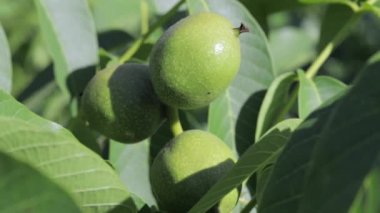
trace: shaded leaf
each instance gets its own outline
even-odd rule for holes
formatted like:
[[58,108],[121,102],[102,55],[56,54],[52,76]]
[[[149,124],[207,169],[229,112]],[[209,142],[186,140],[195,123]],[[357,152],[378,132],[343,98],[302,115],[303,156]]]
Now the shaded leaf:
[[163,124],[157,131],[150,139],[150,146],[149,150],[150,156],[149,163],[151,164],[158,153],[159,153],[166,143],[170,141],[173,137],[173,135],[171,131],[169,122],[165,121]]
[[10,93],[12,86],[12,66],[11,55],[6,35],[2,27],[1,22],[0,24],[0,60],[1,58],[0,65],[0,89],[4,90],[5,92]]
[[242,107],[238,116],[236,123],[235,131],[236,149],[240,156],[251,144],[255,142],[255,131],[257,127],[257,121],[259,116],[260,108],[263,102],[265,95],[265,91],[260,91],[251,95]]
[[25,163],[20,162],[1,152],[0,153],[0,194],[4,195],[0,201],[0,212],[36,212],[45,213],[56,212],[60,213],[69,212],[78,213],[80,212],[79,208],[67,192],[52,181]]
[[297,79],[297,75],[294,73],[284,73],[276,78],[269,87],[262,104],[260,108],[259,117],[258,115],[255,139],[256,142],[263,134],[265,132],[278,122],[280,121],[279,119],[284,116],[282,112],[285,106],[289,100],[289,91],[293,82]]
[[249,10],[251,13],[258,21],[263,29],[264,29],[266,33],[269,30],[267,24],[267,18],[270,14],[284,10],[290,10],[298,7],[302,5],[298,0],[284,0],[280,1],[276,0],[240,0]]
[[353,201],[358,190],[365,177],[369,172],[380,153],[380,134],[377,127],[380,126],[380,86],[378,83],[380,79],[380,59],[367,66],[358,80],[347,95],[343,98],[332,112],[329,122],[325,124],[324,130],[313,152],[311,164],[307,174],[307,180],[304,189],[304,195],[300,203],[299,212],[347,212]]
[[356,196],[354,201],[351,207],[349,212],[352,213],[363,213],[380,212],[380,193],[379,189],[380,181],[380,163],[378,158],[376,165],[375,166],[367,176],[363,182],[360,190]]
[[323,103],[337,95],[341,92],[347,89],[347,85],[340,81],[334,78],[327,76],[317,76],[316,78],[315,76],[314,82],[318,90],[318,92]]
[[[261,170],[257,171],[256,188],[256,193],[255,193],[257,205],[261,203],[262,196],[265,190],[267,184],[272,173],[273,168],[281,152],[278,152],[276,156],[273,157],[271,161],[267,162],[267,163]],[[290,140],[289,139],[293,133],[294,129],[291,130],[293,131],[287,132],[281,132],[282,136],[282,140],[286,143]],[[296,128],[301,122],[301,120],[293,119],[298,122],[300,122],[293,128]],[[267,142],[270,140],[260,140],[257,142]],[[288,120],[282,122],[284,123],[287,121],[291,121],[292,119]],[[266,135],[262,136],[265,137],[265,136]]]
[[[40,25],[44,38],[54,62],[55,78],[60,88],[65,92],[70,91],[77,94],[84,88],[86,81],[91,78],[93,73],[85,72],[86,68],[94,66],[98,62],[97,53],[97,42],[94,24],[86,0],[67,0],[63,1],[51,0],[35,0],[35,4],[37,8]],[[74,72],[80,72],[79,75]]]
[[261,201],[258,205],[258,211],[261,213],[276,213],[280,212],[287,213],[293,213],[297,211],[298,207],[298,202],[302,195],[302,188],[307,167],[309,166],[310,156],[314,146],[329,116],[330,110],[334,105],[334,101],[326,102],[325,106],[313,113],[304,121],[300,125],[293,134],[278,159],[272,171],[272,174],[268,182],[262,197]]
[[298,92],[298,107],[299,117],[303,119],[305,118],[322,104],[322,99],[320,95],[316,86],[312,80],[306,77],[304,71],[300,70],[297,72],[298,74],[300,84]]
[[[241,63],[239,72],[230,86],[223,94],[210,105],[209,112],[209,131],[221,138],[227,145],[236,150],[237,144],[252,144],[252,134],[246,135],[236,135],[235,129],[238,117],[241,112],[243,106],[247,103],[248,99],[268,87],[276,74],[272,64],[272,60],[269,52],[268,45],[265,35],[258,24],[243,5],[236,1],[232,0],[210,0],[206,1],[192,0],[192,4],[188,4],[190,11],[193,12],[200,10],[207,10],[218,13],[228,18],[235,26],[239,26],[242,21],[251,31],[248,33],[244,33],[240,35],[241,53]],[[250,131],[254,132],[256,118],[247,116],[240,121],[245,124],[239,128],[244,128]],[[258,108],[255,101],[253,101],[254,105],[247,107],[247,110],[251,110],[253,115]]]
[[87,126],[86,127],[85,121],[82,120],[78,118],[71,118],[69,122],[66,127],[81,143],[94,152],[101,156],[102,152],[100,148],[100,146],[98,142],[98,134]]
[[[311,156],[316,143],[320,138],[323,130],[330,116],[331,112],[338,103],[339,105],[339,98],[343,94],[341,93],[323,104],[325,105],[313,113],[303,122],[295,132],[279,158],[275,166],[271,177],[266,188],[262,202],[259,206],[259,212],[266,213],[278,213],[276,212],[292,213],[297,212],[299,203],[303,193],[303,186],[305,183],[305,177],[307,170],[310,166]],[[335,191],[331,191],[330,194],[335,194]]]
[[29,163],[51,178],[60,185],[68,189],[82,209],[86,211],[104,212],[112,209],[116,211],[128,211],[133,212],[135,207],[131,200],[128,192],[122,184],[116,174],[101,158],[78,142],[74,136],[68,131],[57,124],[43,119],[31,112],[25,107],[6,94],[0,92],[0,127],[1,131],[0,136],[0,148],[3,152],[11,154],[12,157]]
[[346,6],[346,5],[337,4],[333,4],[328,6],[322,19],[319,42],[318,46],[320,50],[321,49],[325,47],[327,43],[331,41],[336,34],[337,34],[339,30],[341,30],[343,25],[351,18],[354,13],[354,12],[351,8]]
[[338,80],[331,77],[325,76],[317,76],[314,80],[308,79],[303,71],[299,71],[298,74],[300,83],[300,87],[298,93],[298,104],[299,114],[301,118],[305,118],[312,112],[329,99],[333,97],[346,89],[347,87],[346,85]]
[[254,173],[264,168],[269,163],[273,161],[282,150],[282,148],[293,131],[301,121],[298,119],[290,119],[282,122],[277,125],[270,130],[261,138],[259,143],[253,144],[240,158],[234,167],[209,190],[201,199],[189,212],[192,213],[205,212],[215,204],[228,193],[232,190],[237,187]]

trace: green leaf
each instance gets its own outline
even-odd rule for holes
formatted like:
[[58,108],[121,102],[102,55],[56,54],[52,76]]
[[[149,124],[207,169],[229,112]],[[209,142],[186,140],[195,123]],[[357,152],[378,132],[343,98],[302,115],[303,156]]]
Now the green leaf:
[[261,170],[257,171],[256,182],[256,193],[255,191],[256,200],[257,204],[260,204],[267,184],[272,173],[273,168],[276,161],[280,153],[278,153],[277,156],[272,158],[272,162],[268,162],[267,164],[269,164]]
[[319,42],[318,46],[320,50],[321,49],[324,48],[333,38],[338,32],[338,31],[342,29],[342,26],[346,24],[349,19],[353,16],[354,12],[352,8],[348,7],[345,5],[338,4],[334,4],[328,6],[323,17],[321,26]]
[[340,81],[334,78],[327,76],[318,76],[314,78],[314,82],[318,90],[318,92],[323,103],[334,97],[343,91],[347,89],[347,85]]
[[379,109],[380,97],[380,86],[378,83],[380,80],[380,59],[367,66],[348,94],[343,98],[332,112],[329,122],[325,124],[324,130],[314,150],[304,189],[304,195],[300,203],[299,212],[347,212],[349,209],[359,188],[365,177],[369,172],[380,153],[380,132],[377,130],[380,125],[380,113]]
[[316,86],[312,80],[306,77],[304,71],[300,70],[297,72],[298,74],[300,85],[298,92],[298,105],[299,117],[303,119],[305,118],[322,104],[322,99],[320,95]]
[[88,68],[96,65],[98,61],[97,52],[98,47],[95,29],[93,21],[86,0],[67,0],[63,1],[47,0],[35,0],[35,4],[37,8],[40,25],[44,38],[54,62],[55,78],[60,88],[66,93],[69,91],[72,93],[79,94],[93,74]]
[[143,200],[147,204],[151,206],[156,204],[150,186],[149,175],[150,163],[149,140],[145,140],[135,144],[123,144],[115,141],[111,141],[110,148],[110,160],[112,164],[115,168],[124,184],[127,186],[130,192],[135,194]]
[[[245,109],[251,114],[255,114],[259,106],[255,100],[259,99],[261,91],[267,88],[276,74],[272,62],[265,35],[258,24],[243,5],[236,1],[232,0],[215,0],[201,1],[198,0],[194,1],[189,1],[193,4],[188,4],[190,11],[207,10],[218,13],[228,18],[235,26],[239,26],[242,21],[251,31],[240,35],[241,53],[241,63],[239,72],[230,86],[221,96],[210,105],[209,112],[209,131],[221,138],[225,143],[235,150],[241,144],[249,145],[253,142],[252,135],[255,127],[256,117],[252,116],[239,117],[244,106],[246,105]],[[252,133],[245,135],[237,135],[235,130],[238,118],[244,124],[238,128],[244,128]]]
[[279,157],[272,171],[272,174],[268,182],[262,197],[261,201],[258,205],[258,211],[261,213],[276,213],[280,212],[285,213],[293,213],[297,211],[299,199],[302,195],[302,188],[307,167],[309,166],[310,156],[314,146],[329,116],[331,109],[335,104],[333,99],[325,103],[325,105],[310,115],[295,131]]
[[12,66],[11,55],[6,35],[0,22],[0,56],[1,60],[0,65],[0,88],[8,93],[10,93],[12,86]]
[[0,153],[0,194],[4,196],[0,200],[0,212],[33,212],[46,213],[55,212],[60,213],[71,212],[75,213],[80,212],[79,208],[67,192],[42,174],[25,163],[20,162],[1,152]]
[[149,0],[152,1],[156,10],[157,14],[161,16],[167,13],[174,5],[180,1],[181,0]]
[[[277,69],[279,73],[285,73],[283,72],[293,71],[301,67],[312,60],[315,55],[315,41],[306,31],[299,28],[293,27],[284,27],[271,31],[269,40],[270,42],[270,48],[273,53],[273,58]],[[296,51],[291,50],[295,47],[297,47]]]
[[124,31],[135,37],[139,36],[141,33],[141,18],[140,1],[133,1],[115,0],[111,1],[107,0],[91,0],[90,5],[93,12],[94,20],[96,26],[97,32],[104,32],[114,30],[119,30]]
[[51,122],[40,117],[36,115],[32,112],[26,107],[20,103],[16,101],[13,97],[1,91],[0,92],[0,116],[9,116],[20,119],[26,121],[30,124],[41,127],[41,128],[45,128],[51,131],[56,131],[64,133],[62,134],[67,134],[68,132],[63,130],[59,125],[53,122]]
[[318,108],[322,103],[338,94],[346,89],[346,85],[338,80],[327,76],[320,76],[316,77],[314,81],[306,77],[304,71],[298,71],[298,74],[300,83],[300,87],[298,91],[298,106],[299,114],[300,118],[305,118],[312,112]]
[[31,112],[25,107],[9,96],[0,91],[0,131],[0,150],[19,160],[27,162],[37,168],[43,173],[68,190],[84,211],[105,212],[109,210],[135,212],[135,207],[130,198],[129,192],[125,188],[116,174],[101,158],[78,142],[74,136],[68,131],[55,123],[47,121]]
[[214,205],[229,192],[243,183],[243,181],[259,170],[263,169],[267,164],[272,162],[282,150],[282,148],[290,136],[293,130],[297,127],[300,122],[300,119],[289,119],[280,123],[271,129],[261,138],[259,143],[253,144],[240,158],[234,167],[209,190],[201,199],[189,212],[194,213],[205,212]]
[[380,184],[380,167],[379,160],[377,160],[377,164],[371,171],[367,176],[363,182],[361,188],[359,192],[356,196],[352,206],[351,205],[349,213],[357,213],[376,212],[380,212],[380,192],[378,187]]
[[[267,164],[261,170],[257,171],[256,190],[256,194],[255,192],[257,203],[260,204],[261,200],[267,184],[272,173],[273,168],[281,152],[278,152],[276,156],[273,157],[271,161],[267,162]],[[284,143],[288,142],[290,137],[293,132],[294,131],[290,132],[285,132],[283,135],[283,140],[286,142]],[[267,140],[260,140],[257,142],[265,142],[269,140]],[[302,120],[298,120],[299,124]]]
[[289,91],[293,82],[295,82],[297,77],[295,73],[284,73],[276,78],[269,87],[262,104],[260,109],[259,114],[257,121],[255,140],[256,141],[269,129],[274,125],[280,121],[279,119],[284,116],[283,113],[284,107],[289,100]]
[[[324,107],[311,114],[300,126],[295,132],[279,158],[273,170],[272,175],[267,185],[261,204],[259,204],[259,212],[268,213],[287,212],[292,213],[297,212],[299,200],[302,198],[302,187],[305,182],[304,178],[311,159],[311,154],[316,143],[319,138],[324,127],[329,118],[331,110],[337,103],[333,102],[341,96],[336,96],[332,99],[330,98],[324,105]],[[332,83],[339,88],[344,87],[339,83]],[[325,77],[321,77],[322,80],[317,81],[335,81],[331,79],[324,80]],[[320,82],[320,88],[325,88]],[[322,97],[328,98],[325,94]]]

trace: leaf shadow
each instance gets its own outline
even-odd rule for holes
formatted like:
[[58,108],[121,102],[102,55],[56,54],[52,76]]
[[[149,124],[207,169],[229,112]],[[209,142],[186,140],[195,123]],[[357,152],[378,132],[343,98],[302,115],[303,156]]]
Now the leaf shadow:
[[243,105],[237,119],[235,130],[235,144],[236,150],[240,156],[245,152],[248,147],[254,143],[255,133],[257,120],[260,108],[266,92],[265,90],[262,90],[252,94]]
[[96,69],[96,65],[90,65],[85,67],[77,69],[69,74],[66,79],[66,84],[72,98],[73,97],[80,97],[82,94],[87,84],[95,74]]
[[149,164],[150,166],[157,155],[168,142],[173,138],[170,128],[169,122],[165,121],[164,123],[150,139],[149,148]]
[[133,197],[128,197],[127,199],[120,203],[114,208],[108,211],[110,213],[121,213],[132,212],[136,212],[136,208],[137,208],[132,198]]
[[[204,169],[193,174],[189,176],[181,181],[177,183],[173,183],[171,177],[165,172],[160,173],[161,177],[159,178],[162,180],[168,180],[167,184],[173,185],[173,187],[167,187],[161,183],[158,193],[152,190],[155,197],[158,203],[160,210],[165,210],[169,212],[186,212],[190,210],[207,192],[215,183],[227,173],[226,171],[230,170],[235,164],[232,159],[226,159],[226,160],[214,166]],[[219,213],[219,203],[207,211],[209,213]],[[236,202],[237,202],[241,187],[239,187],[236,192]],[[170,209],[166,209],[166,207],[170,206]],[[174,200],[172,196],[176,196]]]
[[134,40],[133,36],[129,34],[124,31],[120,30],[110,30],[108,31],[102,32],[98,34],[99,47],[104,49],[106,50],[110,50],[117,49],[121,47],[125,46],[125,44],[133,41]]
[[53,68],[52,64],[50,64],[50,65],[36,75],[30,84],[24,89],[22,91],[17,97],[17,100],[21,102],[22,102],[27,99],[34,95],[37,92],[52,81],[54,79]]

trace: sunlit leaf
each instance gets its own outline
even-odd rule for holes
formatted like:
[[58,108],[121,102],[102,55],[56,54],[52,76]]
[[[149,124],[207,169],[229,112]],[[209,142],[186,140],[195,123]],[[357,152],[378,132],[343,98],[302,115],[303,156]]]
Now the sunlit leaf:
[[58,84],[61,89],[66,92],[70,91],[76,95],[79,94],[93,74],[89,68],[97,64],[98,60],[97,53],[98,46],[94,24],[86,0],[67,0],[63,1],[51,0],[34,0],[38,12],[40,25],[44,38],[54,62],[55,77]]
[[257,141],[262,135],[264,133],[274,125],[281,120],[278,120],[284,116],[282,112],[285,106],[288,102],[290,97],[289,96],[290,89],[292,84],[297,79],[297,75],[294,73],[284,73],[276,78],[269,87],[262,104],[260,108],[259,117],[258,115],[257,123],[255,139]]
[[80,212],[79,208],[67,192],[42,174],[25,163],[20,162],[1,152],[0,153],[0,194],[4,196],[0,200],[0,212],[33,212],[46,213],[55,212],[60,213],[69,212],[78,213]]
[[59,125],[39,117],[30,111],[11,97],[1,92],[0,93],[0,129],[2,130],[0,136],[0,150],[19,160],[27,162],[38,169],[44,174],[53,179],[57,183],[67,189],[84,211],[105,212],[109,210],[133,212],[135,208],[128,192],[110,166],[105,162],[96,154],[84,146],[68,131]]

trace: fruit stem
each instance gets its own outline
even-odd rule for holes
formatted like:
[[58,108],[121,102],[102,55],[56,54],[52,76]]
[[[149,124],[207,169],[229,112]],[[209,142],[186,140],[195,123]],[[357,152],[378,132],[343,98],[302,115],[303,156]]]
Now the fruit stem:
[[180,6],[185,2],[185,0],[181,0],[176,4],[163,16],[149,29],[149,31],[144,34],[139,38],[132,43],[130,47],[121,57],[119,61],[122,64],[129,60],[140,48],[144,42],[148,39],[150,35],[158,29],[164,24],[174,15],[175,15]]
[[167,115],[169,122],[170,127],[172,132],[174,136],[175,137],[179,135],[183,132],[183,130],[179,117],[179,113],[177,108],[172,108],[174,107],[167,106]]

